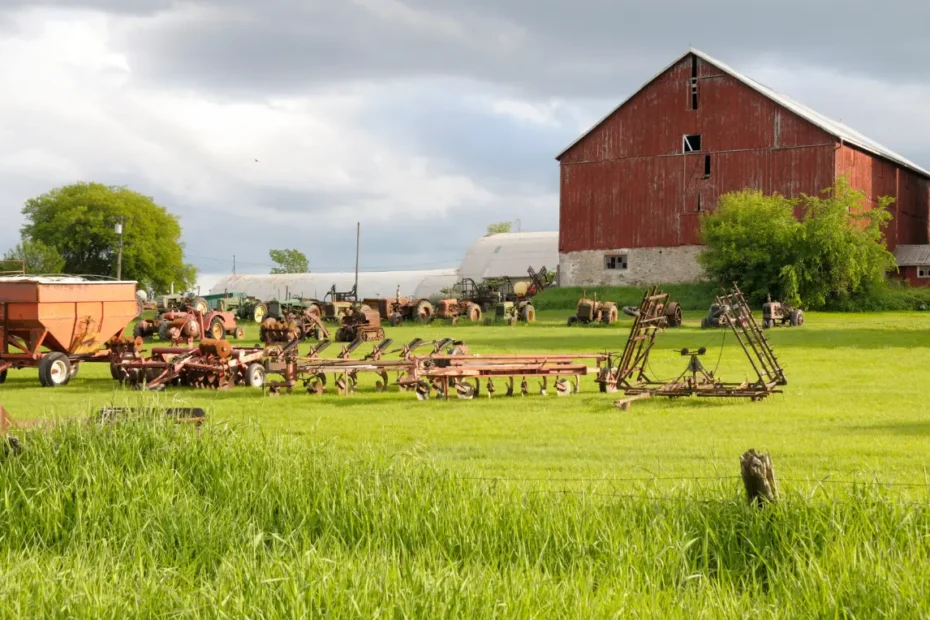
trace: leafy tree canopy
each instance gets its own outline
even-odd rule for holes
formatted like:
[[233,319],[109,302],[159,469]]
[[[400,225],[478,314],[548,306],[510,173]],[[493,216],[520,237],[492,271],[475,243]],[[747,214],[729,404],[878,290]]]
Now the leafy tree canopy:
[[497,223],[494,223],[487,226],[487,234],[509,233],[511,231],[512,223],[510,222],[501,222]]
[[274,274],[297,273],[306,273],[310,271],[307,257],[302,253],[295,249],[273,249],[269,251],[270,259],[278,266],[272,268],[270,273]]
[[896,268],[894,257],[887,249],[882,231],[892,217],[887,207],[894,201],[888,197],[879,198],[877,208],[868,208],[865,193],[852,188],[845,177],[816,196],[802,195],[799,199],[791,200],[777,194],[767,196],[756,190],[746,190],[722,196],[715,210],[701,218],[702,251],[699,261],[711,279],[723,285],[738,282],[742,290],[756,303],[770,294],[774,298],[814,308],[846,299],[853,294],[862,293],[884,282],[886,274]]
[[[22,261],[26,274],[57,274],[62,272],[65,264],[64,258],[53,248],[47,246],[40,241],[24,238],[21,242],[3,255],[3,261]],[[7,264],[3,269],[9,269],[11,265]]]
[[124,187],[82,182],[57,188],[26,202],[22,210],[26,222],[21,231],[24,239],[41,243],[57,252],[64,259],[64,273],[115,276],[119,236],[113,227],[124,216],[122,278],[138,281],[141,288],[162,292],[167,291],[173,282],[176,289],[185,290],[195,284],[196,268],[184,263],[180,221],[151,198]]

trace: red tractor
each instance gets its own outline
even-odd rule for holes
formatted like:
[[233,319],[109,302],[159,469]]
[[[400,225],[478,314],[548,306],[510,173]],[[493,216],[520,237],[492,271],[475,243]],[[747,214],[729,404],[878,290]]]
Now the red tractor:
[[241,340],[244,336],[244,330],[237,325],[235,313],[215,311],[210,310],[203,312],[192,306],[187,306],[187,311],[172,311],[163,313],[154,321],[140,321],[134,329],[134,336],[148,337],[157,332],[160,340],[164,342],[179,343],[192,343],[203,338],[212,338],[218,340],[225,339],[227,334]]

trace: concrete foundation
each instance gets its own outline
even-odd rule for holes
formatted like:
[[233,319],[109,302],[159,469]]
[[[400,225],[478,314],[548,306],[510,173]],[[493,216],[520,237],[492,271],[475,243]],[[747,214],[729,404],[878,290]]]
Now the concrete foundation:
[[[560,286],[609,286],[669,284],[696,282],[704,279],[703,271],[697,263],[697,256],[701,250],[700,245],[659,248],[640,248],[573,252],[560,255]],[[610,261],[616,268],[607,268]]]

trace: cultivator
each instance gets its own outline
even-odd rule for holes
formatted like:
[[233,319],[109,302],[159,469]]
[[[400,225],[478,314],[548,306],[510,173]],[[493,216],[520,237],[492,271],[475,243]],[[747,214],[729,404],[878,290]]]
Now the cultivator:
[[226,389],[236,385],[247,385],[260,388],[264,382],[264,367],[261,362],[265,355],[264,349],[259,347],[233,347],[227,340],[203,339],[197,346],[181,347],[155,347],[148,358],[141,356],[141,346],[130,348],[122,343],[116,343],[111,348],[111,374],[115,379],[139,389],[160,390],[168,386],[187,386],[205,389]]
[[615,366],[610,359],[597,378],[601,392],[615,392],[621,389],[628,397],[615,403],[619,408],[628,409],[635,400],[657,396],[674,398],[691,396],[729,398],[748,398],[754,401],[762,400],[771,394],[781,392],[776,388],[787,383],[784,373],[772,349],[738,287],[734,284],[732,291],[716,298],[715,305],[727,313],[723,322],[734,334],[756,374],[756,379],[735,383],[721,381],[701,364],[700,357],[706,353],[704,346],[694,352],[683,348],[679,354],[689,358],[688,365],[678,377],[670,381],[662,382],[650,377],[647,371],[649,358],[658,331],[665,326],[663,308],[669,296],[654,289],[646,293],[636,314],[624,351]]

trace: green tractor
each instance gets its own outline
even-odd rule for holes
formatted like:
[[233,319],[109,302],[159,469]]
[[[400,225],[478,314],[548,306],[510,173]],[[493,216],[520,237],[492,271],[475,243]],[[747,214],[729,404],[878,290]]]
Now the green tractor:
[[[504,277],[496,286],[499,299],[495,306],[495,320],[513,325],[519,322],[531,323],[535,321],[536,312],[531,300],[532,284],[523,281],[515,283],[508,277]],[[489,319],[486,323],[490,323]]]
[[204,297],[208,304],[210,310],[233,313],[238,320],[252,321],[260,325],[269,312],[267,306],[259,299],[240,292],[225,292],[221,294],[208,295]]

